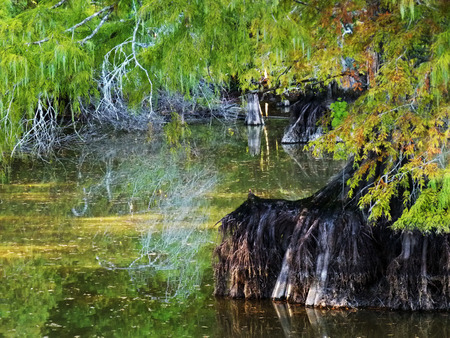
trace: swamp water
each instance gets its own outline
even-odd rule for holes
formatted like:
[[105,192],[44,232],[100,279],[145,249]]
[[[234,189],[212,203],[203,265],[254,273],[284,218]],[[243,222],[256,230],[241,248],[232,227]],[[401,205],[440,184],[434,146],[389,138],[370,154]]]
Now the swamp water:
[[216,222],[243,202],[249,189],[259,196],[275,198],[298,199],[308,196],[321,187],[341,168],[342,163],[326,159],[316,159],[296,147],[282,147],[280,142],[286,121],[269,120],[265,128],[248,128],[241,125],[198,125],[190,127],[190,136],[170,148],[161,133],[137,135],[129,134],[105,138],[60,154],[58,160],[44,161],[22,159],[13,162],[9,171],[3,173],[0,189],[0,336],[49,337],[295,337],[387,337],[450,337],[450,319],[448,313],[408,313],[368,310],[318,310],[268,301],[234,301],[213,298],[212,252],[219,239]]

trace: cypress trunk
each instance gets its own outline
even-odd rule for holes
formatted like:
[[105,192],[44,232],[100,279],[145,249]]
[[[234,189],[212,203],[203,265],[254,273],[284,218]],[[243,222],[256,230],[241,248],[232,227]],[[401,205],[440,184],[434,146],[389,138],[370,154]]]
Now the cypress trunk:
[[[220,230],[223,236],[222,242],[216,249],[217,262],[215,266],[215,295],[236,298],[270,298],[313,306],[350,307],[372,306],[399,309],[448,309],[450,305],[450,235],[433,233],[425,235],[419,232],[394,232],[389,227],[391,223],[386,220],[381,221],[375,226],[369,225],[363,211],[359,209],[357,202],[363,189],[352,200],[347,197],[346,181],[353,173],[354,167],[350,164],[324,188],[309,198],[296,201],[291,201],[259,198],[250,192],[247,200],[237,209],[222,219]],[[393,207],[401,208],[401,201],[395,201]]]
[[246,126],[247,125],[264,125],[264,121],[262,117],[261,112],[259,101],[258,94],[254,93],[250,93],[248,94],[247,95],[247,113],[245,121]]

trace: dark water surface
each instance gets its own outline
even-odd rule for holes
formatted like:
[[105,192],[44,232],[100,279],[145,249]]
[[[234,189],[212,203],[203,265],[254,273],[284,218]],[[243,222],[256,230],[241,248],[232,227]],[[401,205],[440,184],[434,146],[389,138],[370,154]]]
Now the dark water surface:
[[239,125],[190,126],[190,135],[177,146],[168,147],[162,133],[116,135],[63,152],[55,159],[44,161],[25,159],[15,161],[8,172],[3,172],[0,188],[0,336],[49,337],[361,337],[450,337],[450,319],[448,313],[410,313],[373,310],[320,310],[274,302],[233,301],[213,298],[212,252],[219,239],[216,222],[243,202],[249,189],[263,197],[297,199],[308,196],[321,187],[341,168],[342,163],[326,159],[316,159],[298,147],[283,147],[280,142],[285,121],[271,120],[265,128],[249,128]]

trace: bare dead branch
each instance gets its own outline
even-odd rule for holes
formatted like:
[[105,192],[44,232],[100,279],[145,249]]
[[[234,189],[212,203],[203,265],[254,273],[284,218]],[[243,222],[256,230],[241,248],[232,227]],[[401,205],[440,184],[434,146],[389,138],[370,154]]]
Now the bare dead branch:
[[99,30],[107,20],[109,17],[112,11],[112,9],[107,13],[105,15],[97,26],[91,34],[83,39],[77,42],[80,43],[82,45],[87,41],[91,39]]
[[50,38],[48,37],[46,38],[45,38],[41,40],[33,42],[26,43],[24,44],[28,46],[33,44],[34,45],[39,45],[50,40]]
[[310,4],[308,4],[302,1],[296,0],[293,1],[295,2],[302,5],[311,7],[319,11],[320,9],[317,7]]
[[[103,18],[99,24],[89,36],[80,41],[78,41],[78,43],[83,44],[88,40],[92,38],[106,21],[111,13],[115,5],[111,5],[104,8],[90,16],[86,18],[82,21],[71,27],[65,30],[64,32],[72,32],[79,27],[83,25],[91,20],[96,17],[107,11],[110,11]],[[46,42],[50,40],[50,39],[51,38],[47,37],[43,39],[38,41],[26,43],[24,43],[28,46],[33,44],[34,45],[39,45]],[[61,1],[52,7],[52,9],[61,6],[66,0],[61,0]]]
[[152,114],[153,110],[152,96],[153,88],[153,84],[148,73],[147,69],[141,65],[137,58],[136,44],[136,40],[138,28],[140,24],[140,19],[137,19],[133,34],[132,45],[132,52],[135,63],[141,70],[143,70],[146,75],[148,81],[150,85],[150,96],[149,94],[148,100],[150,107],[150,111]]
[[61,6],[66,2],[68,1],[66,0],[62,0],[60,1],[51,7],[50,9],[55,9]]
[[88,22],[94,18],[107,11],[111,11],[113,9],[114,5],[111,5],[104,8],[97,12],[86,18],[82,21],[71,27],[65,30],[65,32],[71,32],[75,30],[77,28],[83,25]]

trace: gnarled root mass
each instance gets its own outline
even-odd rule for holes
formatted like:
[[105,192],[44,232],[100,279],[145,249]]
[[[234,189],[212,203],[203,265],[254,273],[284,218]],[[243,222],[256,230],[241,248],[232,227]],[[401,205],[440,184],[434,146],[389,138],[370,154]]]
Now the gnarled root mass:
[[305,97],[295,103],[291,106],[291,114],[290,123],[286,130],[282,140],[282,144],[302,143],[306,143],[317,138],[322,135],[322,128],[318,126],[318,123],[325,113],[327,111],[326,102],[315,98]]
[[342,175],[310,198],[294,201],[263,199],[249,193],[248,200],[233,212],[223,218],[220,229],[223,236],[222,242],[216,249],[215,253],[218,260],[215,267],[216,295],[250,299],[270,298],[313,306],[348,307],[365,307],[369,306],[416,310],[421,309],[450,309],[450,234],[423,234],[419,232],[392,232],[387,221],[374,227],[369,225],[356,204],[356,200],[349,200],[342,186],[352,172],[351,166],[347,166]]

